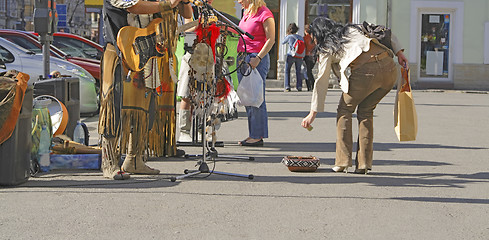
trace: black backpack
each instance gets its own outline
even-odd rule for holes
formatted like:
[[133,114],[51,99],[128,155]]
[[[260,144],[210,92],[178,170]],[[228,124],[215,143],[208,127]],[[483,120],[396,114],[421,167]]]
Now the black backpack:
[[367,23],[369,22],[364,21],[362,25],[360,27],[363,32],[367,37],[376,39],[382,44],[392,50],[393,50],[393,48],[391,42],[391,29],[388,28],[382,25],[378,25]]

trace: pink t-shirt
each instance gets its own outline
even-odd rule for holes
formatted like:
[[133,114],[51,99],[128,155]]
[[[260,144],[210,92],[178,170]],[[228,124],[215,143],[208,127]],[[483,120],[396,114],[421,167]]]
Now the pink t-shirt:
[[[243,36],[246,43],[246,52],[251,53],[256,53],[260,52],[266,41],[266,36],[263,24],[268,18],[273,18],[273,14],[267,7],[263,6],[264,7],[260,7],[255,15],[251,16],[248,14],[243,16],[239,24],[239,26],[242,30],[251,34],[254,38],[252,41],[248,36],[244,35]],[[240,37],[237,49],[239,53],[240,52],[245,52],[245,50],[242,37],[241,39]]]

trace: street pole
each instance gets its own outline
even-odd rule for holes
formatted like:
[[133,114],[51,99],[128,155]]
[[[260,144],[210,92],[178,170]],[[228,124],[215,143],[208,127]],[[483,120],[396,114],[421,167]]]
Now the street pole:
[[53,41],[53,37],[52,35],[56,30],[56,17],[55,0],[35,0],[34,19],[34,28],[35,32],[39,34],[42,46],[43,60],[43,66],[44,74],[43,78],[46,79],[49,77],[50,69],[50,45]]
[[26,31],[25,30],[25,14],[24,16],[25,8],[25,0],[22,0],[21,6],[21,10],[20,14],[21,22],[20,30]]
[[50,35],[46,33],[40,35],[40,40],[42,45],[43,63],[43,70],[44,76],[43,74],[44,79],[47,79],[49,77],[50,71],[50,44],[52,43],[53,39],[54,38]]
[[386,27],[391,28],[392,28],[392,0],[387,0],[387,6],[386,23]]

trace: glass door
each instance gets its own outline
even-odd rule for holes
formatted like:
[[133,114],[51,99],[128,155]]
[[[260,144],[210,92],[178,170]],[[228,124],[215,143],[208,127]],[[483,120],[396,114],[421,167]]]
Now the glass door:
[[316,18],[320,16],[324,16],[336,21],[344,24],[351,22],[352,16],[352,0],[306,0],[306,23],[310,23]]
[[437,13],[432,14],[430,13],[421,14],[421,35],[420,74],[420,78],[426,78],[444,80],[449,80],[450,70],[451,66],[450,62],[450,28],[451,14]]

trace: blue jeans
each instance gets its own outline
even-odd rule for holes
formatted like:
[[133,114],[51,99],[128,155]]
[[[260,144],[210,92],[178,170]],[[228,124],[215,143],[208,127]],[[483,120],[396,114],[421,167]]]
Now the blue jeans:
[[296,58],[289,55],[287,55],[286,63],[285,68],[285,80],[284,85],[285,89],[290,89],[290,73],[292,65],[293,64],[295,64],[297,82],[296,89],[298,90],[302,90],[302,83],[303,75],[301,69],[303,62],[303,58]]
[[[266,107],[265,95],[265,91],[263,91],[263,96],[264,100],[260,107],[256,107],[246,106],[246,109],[248,120],[249,137],[255,139],[268,138],[268,115]],[[270,59],[268,54],[264,56],[259,64],[256,68],[261,76],[263,81],[263,89],[265,90],[266,77],[268,73],[270,66]],[[238,64],[243,61],[249,62],[251,57],[255,57],[258,53],[251,53],[247,54],[238,55]],[[240,83],[243,76],[239,68],[237,72],[238,80]]]

